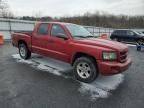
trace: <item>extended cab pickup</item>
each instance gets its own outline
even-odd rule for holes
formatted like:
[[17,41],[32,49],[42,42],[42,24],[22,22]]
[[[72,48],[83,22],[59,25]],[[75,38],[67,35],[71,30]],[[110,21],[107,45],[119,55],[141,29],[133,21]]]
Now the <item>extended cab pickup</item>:
[[106,75],[112,75],[120,73],[124,71],[129,67],[131,63],[131,59],[128,56],[128,47],[125,45],[121,43],[102,39],[94,38],[91,33],[89,33],[86,29],[81,26],[74,24],[59,22],[50,22],[46,23],[42,22],[44,23],[37,23],[33,31],[32,32],[14,33],[12,35],[12,42],[13,46],[18,47],[20,56],[24,59],[29,59],[31,55],[31,53],[35,53],[39,54],[69,63],[73,66],[73,71],[76,78],[77,79],[81,81],[89,83],[95,80],[99,74]]

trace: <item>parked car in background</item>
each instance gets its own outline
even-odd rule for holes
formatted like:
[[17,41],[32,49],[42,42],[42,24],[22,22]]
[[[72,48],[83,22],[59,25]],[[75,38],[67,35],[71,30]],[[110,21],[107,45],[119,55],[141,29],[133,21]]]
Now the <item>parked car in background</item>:
[[12,35],[12,42],[13,46],[18,47],[20,56],[24,59],[29,59],[31,55],[31,53],[35,53],[39,54],[59,60],[66,62],[72,65],[73,67],[73,71],[76,78],[77,79],[84,82],[91,82],[95,80],[99,74],[104,75],[112,75],[120,73],[126,70],[127,70],[131,63],[131,59],[128,56],[128,47],[125,45],[121,43],[108,40],[94,38],[91,33],[88,32],[84,27],[74,24],[58,22],[49,22],[47,23],[39,23],[37,24],[32,32],[14,33]]
[[144,34],[137,32],[133,30],[114,30],[110,37],[112,40],[119,41],[119,42],[122,41],[127,42],[131,42],[139,44],[144,44]]
[[140,34],[144,34],[144,32],[140,31],[136,31]]

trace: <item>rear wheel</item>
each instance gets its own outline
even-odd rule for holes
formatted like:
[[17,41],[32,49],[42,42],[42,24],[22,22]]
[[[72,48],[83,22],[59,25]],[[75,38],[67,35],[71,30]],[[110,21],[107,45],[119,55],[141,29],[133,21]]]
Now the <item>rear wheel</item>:
[[19,53],[21,57],[21,58],[25,59],[25,60],[30,58],[31,57],[31,53],[27,47],[27,45],[23,43],[22,43],[20,44],[19,45]]
[[74,63],[74,71],[73,69],[75,77],[75,78],[80,81],[84,82],[89,83],[93,81],[97,78],[98,74],[98,70],[96,64],[93,59],[92,59],[88,57],[81,57],[77,59],[76,60]]

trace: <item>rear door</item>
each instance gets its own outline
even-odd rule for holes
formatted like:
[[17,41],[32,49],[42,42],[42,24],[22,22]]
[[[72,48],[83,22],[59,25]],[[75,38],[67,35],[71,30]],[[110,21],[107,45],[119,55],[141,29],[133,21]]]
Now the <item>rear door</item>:
[[120,33],[121,41],[127,41],[127,34],[126,30],[120,30]]
[[120,41],[124,41],[125,39],[124,35],[122,30],[116,30],[113,34],[113,38],[115,38],[119,40]]
[[32,48],[33,52],[37,53],[42,54],[44,55],[47,50],[48,39],[49,35],[49,24],[47,23],[43,23],[39,25],[33,34],[32,39]]

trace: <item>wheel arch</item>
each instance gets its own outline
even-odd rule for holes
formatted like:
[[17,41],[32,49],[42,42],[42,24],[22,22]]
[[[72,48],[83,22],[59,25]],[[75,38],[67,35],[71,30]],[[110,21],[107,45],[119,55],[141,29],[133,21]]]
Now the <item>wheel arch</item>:
[[78,52],[74,54],[71,61],[71,63],[72,67],[74,63],[77,58],[82,57],[87,57],[91,58],[94,62],[97,67],[97,61],[95,57],[89,54],[82,52]]
[[25,44],[27,47],[27,43],[23,40],[19,40],[18,42],[18,46],[21,44]]
[[19,45],[23,43],[23,45],[24,43],[30,52],[31,50],[31,48],[25,40],[19,40],[18,43],[18,48],[19,46]]

